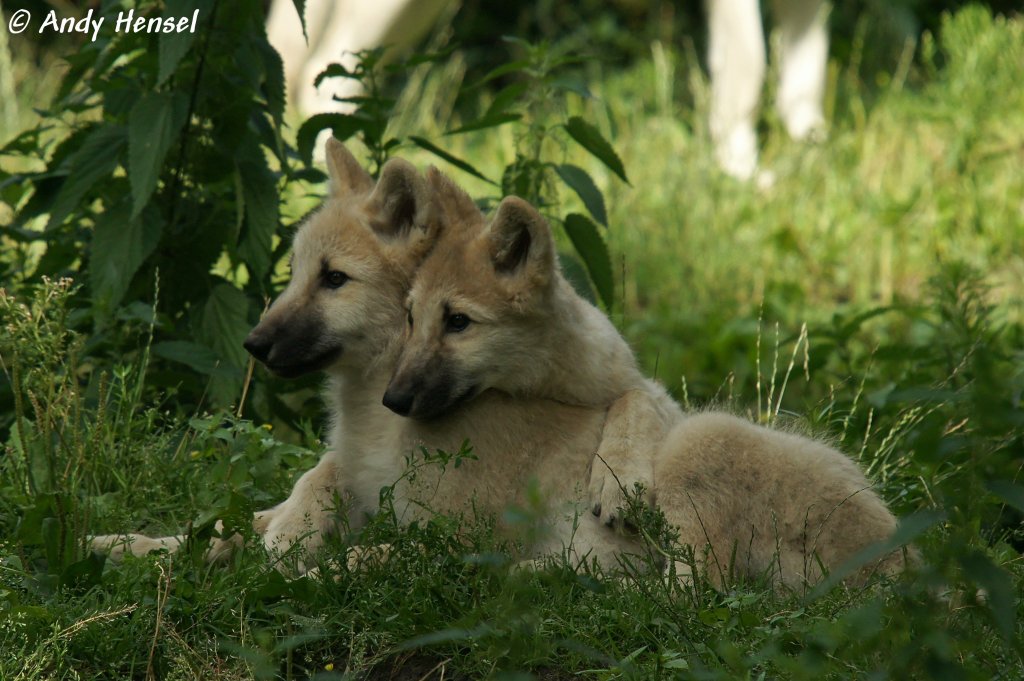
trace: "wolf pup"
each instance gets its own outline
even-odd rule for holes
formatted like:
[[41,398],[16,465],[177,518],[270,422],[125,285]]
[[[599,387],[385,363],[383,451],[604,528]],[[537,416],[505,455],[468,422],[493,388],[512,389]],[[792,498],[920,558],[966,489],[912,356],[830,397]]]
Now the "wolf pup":
[[[317,466],[300,477],[287,501],[258,515],[256,526],[268,548],[282,552],[297,544],[314,550],[337,525],[336,497],[346,499],[348,525],[356,529],[367,515],[377,512],[382,487],[394,486],[393,504],[403,522],[435,512],[460,513],[473,509],[497,514],[513,503],[524,505],[532,482],[547,502],[547,532],[531,549],[531,555],[569,549],[577,558],[592,557],[610,565],[623,551],[636,552],[638,545],[606,528],[593,515],[579,513],[584,490],[579,489],[601,440],[606,410],[554,403],[543,399],[518,399],[493,391],[485,391],[464,407],[426,423],[401,418],[380,404],[400,349],[406,314],[404,302],[415,269],[434,243],[439,229],[468,236],[484,226],[483,218],[469,197],[435,170],[425,180],[407,164],[397,160],[387,163],[376,185],[341,144],[331,141],[326,152],[332,185],[332,197],[302,225],[294,241],[291,282],[246,340],[247,349],[272,370],[286,377],[323,369],[327,376],[325,395],[332,418],[328,449]],[[411,456],[421,448],[457,451],[467,438],[473,445],[477,458],[443,474],[435,467],[425,467],[412,479],[403,476]],[[211,553],[232,547],[222,542]]]
[[[330,195],[297,231],[293,246],[291,282],[243,344],[252,354],[279,375],[291,377],[323,369],[328,371],[328,395],[374,391],[377,403],[385,387],[372,385],[376,377],[391,370],[387,358],[394,354],[401,339],[402,304],[413,272],[435,239],[439,227],[428,188],[419,173],[409,163],[396,158],[385,164],[377,184],[343,145],[332,137],[325,145]],[[312,549],[321,542],[321,532],[334,521],[329,511],[335,494],[341,490],[334,458],[328,455],[299,479],[288,501],[254,515],[254,531],[285,549],[303,538],[303,544]],[[152,538],[141,535],[107,535],[90,538],[92,548],[109,550],[114,559],[126,550],[139,556],[158,548],[177,549],[184,536]],[[364,429],[371,438],[377,426],[361,415],[358,403],[342,417],[338,408],[334,409],[333,430],[345,434]],[[211,560],[227,554],[237,542],[215,541],[208,554]],[[337,383],[348,381],[349,391],[338,390]]]
[[526,202],[513,197],[505,199],[488,229],[479,213],[475,222],[461,232],[450,230],[441,237],[416,278],[410,295],[406,346],[384,397],[384,404],[399,414],[424,421],[446,413],[492,387],[517,397],[543,398],[583,406],[605,408],[633,389],[650,396],[629,412],[652,410],[644,422],[651,430],[639,440],[613,428],[607,431],[591,472],[589,486],[593,509],[611,525],[624,502],[623,490],[632,490],[637,482],[651,488],[653,455],[641,456],[645,443],[658,442],[683,412],[659,384],[643,376],[628,345],[604,313],[578,296],[559,271],[550,232],[535,210]]
[[[687,414],[662,407],[658,393],[638,386],[632,367],[617,357],[617,336],[606,317],[574,293],[557,266],[551,232],[544,218],[528,203],[512,196],[501,203],[489,227],[470,239],[441,239],[418,270],[411,292],[407,335],[384,401],[396,412],[416,418],[430,418],[466,408],[478,394],[496,390],[519,396],[536,396],[572,404],[611,403],[601,450],[606,457],[628,462],[630,455],[652,460],[653,500],[679,532],[681,542],[694,548],[698,564],[713,582],[722,585],[729,573],[747,577],[767,577],[774,585],[794,588],[818,581],[824,571],[834,570],[867,545],[890,538],[898,523],[855,464],[840,452],[816,440],[764,428],[724,413]],[[891,571],[900,568],[898,555],[870,568]]]

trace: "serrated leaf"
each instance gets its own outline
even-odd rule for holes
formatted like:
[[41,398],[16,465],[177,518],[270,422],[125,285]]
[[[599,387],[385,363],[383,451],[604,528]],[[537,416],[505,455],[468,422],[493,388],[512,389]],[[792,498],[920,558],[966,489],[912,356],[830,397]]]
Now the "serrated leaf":
[[[357,80],[361,80],[362,76],[360,72],[360,67],[356,65],[355,70],[350,70],[339,63],[330,63],[314,78],[314,87],[319,87],[325,79],[332,78],[341,78]],[[365,99],[361,95],[359,99]]]
[[308,35],[305,14],[305,10],[306,0],[293,0],[293,4],[297,13],[302,28],[303,36],[308,46]]
[[246,365],[248,356],[241,343],[250,330],[248,315],[249,301],[243,292],[226,282],[214,284],[208,299],[203,305],[197,332],[200,340],[216,352],[219,358],[238,368]]
[[70,213],[76,209],[81,201],[97,181],[112,174],[118,164],[119,156],[127,140],[124,127],[109,124],[96,127],[86,137],[81,146],[70,159],[69,172],[54,201],[46,229],[48,230],[64,221]]
[[606,307],[610,308],[614,300],[614,280],[612,272],[611,261],[607,246],[601,236],[595,223],[585,216],[580,214],[570,214],[565,218],[564,225],[566,232],[585,265],[592,281],[599,295]]
[[[196,33],[185,31],[160,34],[158,46],[158,73],[157,86],[162,85],[176,70],[183,57],[187,54],[193,43],[199,29]],[[207,15],[210,3],[205,0],[200,1],[192,0],[167,0],[161,17],[176,19],[189,16],[198,9],[200,20]]]
[[574,165],[564,164],[555,167],[557,174],[580,198],[591,215],[595,220],[607,228],[608,222],[605,204],[603,196],[587,172]]
[[277,127],[282,125],[286,101],[286,88],[283,62],[280,56],[269,43],[261,42],[257,46],[263,61],[264,71],[264,77],[263,88],[269,111]]
[[538,201],[546,185],[548,177],[547,172],[549,166],[535,159],[518,155],[513,163],[507,166],[502,174],[501,185],[502,196],[517,196],[530,201]]
[[625,182],[629,183],[623,164],[611,145],[604,138],[594,126],[577,116],[572,116],[564,127],[572,138]]
[[129,117],[129,131],[128,138],[129,148],[128,171],[132,196],[132,217],[139,215],[156,187],[166,155],[184,124],[187,106],[184,96],[167,93],[152,92],[145,95],[132,107]]
[[265,164],[248,161],[239,164],[238,169],[241,183],[245,214],[245,227],[239,240],[238,253],[257,279],[262,280],[270,270],[271,264],[272,239],[279,225],[279,207],[277,182],[274,175]]
[[140,216],[132,217],[126,202],[122,202],[109,210],[98,219],[94,228],[90,248],[91,258],[88,269],[92,291],[92,302],[99,316],[109,315],[120,303],[135,273],[159,242],[163,226],[159,211],[147,210]]
[[467,162],[456,157],[440,148],[423,138],[415,136],[412,136],[408,139],[418,146],[436,155],[455,166],[468,173],[495,186],[499,186],[497,183],[489,179]]
[[597,304],[597,299],[590,281],[590,279],[584,266],[578,258],[570,254],[564,253],[559,253],[558,255],[563,275],[577,293],[589,302],[595,305]]
[[324,113],[314,115],[304,122],[297,133],[297,147],[300,157],[307,166],[311,165],[314,148],[317,138],[322,130],[330,128],[334,137],[340,141],[344,141],[363,128],[363,121],[355,116],[341,113]]
[[239,397],[243,376],[243,368],[246,364],[248,356],[241,344],[250,331],[249,314],[250,302],[243,292],[222,280],[213,286],[209,297],[199,310],[194,331],[198,341],[212,349],[217,354],[218,368],[210,380],[210,393],[218,407],[229,405]]

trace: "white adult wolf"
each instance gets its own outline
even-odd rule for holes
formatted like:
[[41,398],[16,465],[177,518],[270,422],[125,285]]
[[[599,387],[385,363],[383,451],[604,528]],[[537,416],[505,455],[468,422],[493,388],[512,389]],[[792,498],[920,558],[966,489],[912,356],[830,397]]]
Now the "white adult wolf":
[[[408,48],[426,33],[450,0],[309,0],[306,4],[307,45],[292,0],[273,0],[267,26],[269,40],[282,56],[291,98],[305,114],[352,110],[352,105],[337,100],[361,94],[359,83],[351,79],[331,78],[314,88],[315,77],[331,63],[338,62],[350,69],[355,66],[355,52],[384,45],[399,49]],[[744,181],[754,176],[758,163],[758,144],[755,130],[766,70],[767,52],[759,0],[707,0],[711,89],[709,125],[719,166],[727,173]],[[822,0],[774,0],[773,9],[780,37],[779,79],[776,106],[789,135],[797,140],[812,138],[824,132],[823,104],[828,49],[827,12]]]

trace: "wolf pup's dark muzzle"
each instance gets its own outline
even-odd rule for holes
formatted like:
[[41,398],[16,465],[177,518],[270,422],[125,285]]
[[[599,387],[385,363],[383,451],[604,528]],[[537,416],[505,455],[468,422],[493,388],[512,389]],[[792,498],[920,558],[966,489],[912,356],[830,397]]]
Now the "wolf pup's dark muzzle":
[[256,359],[274,373],[285,378],[294,378],[323,369],[333,363],[342,353],[341,343],[326,343],[320,328],[315,322],[308,322],[288,327],[286,332],[280,325],[266,326],[261,323],[252,330],[243,343],[243,347]]

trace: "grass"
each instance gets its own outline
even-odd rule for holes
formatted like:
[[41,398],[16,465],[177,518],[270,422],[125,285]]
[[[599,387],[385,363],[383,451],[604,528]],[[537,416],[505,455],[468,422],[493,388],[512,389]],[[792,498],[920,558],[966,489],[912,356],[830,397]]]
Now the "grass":
[[[658,47],[652,60],[620,73],[590,67],[594,100],[565,104],[588,109],[620,151],[632,183],[624,186],[584,156],[569,156],[599,179],[610,209],[609,241],[623,292],[614,316],[646,366],[686,401],[726,403],[764,421],[801,419],[859,459],[915,535],[926,562],[893,584],[777,596],[753,582],[718,593],[702,582],[689,588],[655,575],[571,571],[558,559],[536,573],[508,569],[508,549],[487,518],[439,519],[401,528],[384,512],[362,538],[395,546],[389,562],[354,571],[322,566],[338,580],[284,579],[259,549],[249,549],[220,567],[203,564],[196,545],[175,556],[153,555],[112,566],[81,551],[85,533],[134,529],[163,533],[188,528],[201,541],[218,517],[240,524],[252,510],[279,501],[321,448],[311,427],[299,446],[281,443],[273,430],[229,416],[145,402],[146,352],[130,366],[93,366],[80,338],[67,332],[67,282],[2,297],[0,349],[5,375],[22,399],[0,465],[0,678],[457,679],[1020,678],[1024,669],[1020,619],[1023,489],[1017,483],[1024,454],[1024,329],[1023,300],[1024,90],[1017,82],[1024,57],[1024,19],[1002,22],[970,9],[948,22],[939,42],[924,44],[920,64],[864,84],[849,65],[831,64],[829,139],[818,147],[787,144],[771,113],[765,113],[763,163],[778,176],[767,193],[716,175],[702,119],[691,106],[707,97],[692,55]],[[493,176],[512,158],[515,141],[509,129],[453,142],[454,150]],[[345,550],[337,541],[323,556]]]

